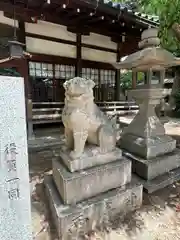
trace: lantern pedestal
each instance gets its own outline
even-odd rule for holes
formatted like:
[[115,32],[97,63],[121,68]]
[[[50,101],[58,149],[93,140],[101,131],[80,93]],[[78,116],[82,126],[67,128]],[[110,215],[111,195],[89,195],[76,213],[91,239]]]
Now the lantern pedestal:
[[[156,115],[155,111],[155,107],[163,96],[163,88],[151,88],[149,89],[138,89],[129,91],[129,93],[136,101],[139,105],[140,110],[136,116],[130,124],[125,130],[122,135],[120,142],[120,147],[125,150],[125,155],[129,157],[132,161],[133,171],[136,174],[141,178],[137,179],[144,179],[143,184],[145,188],[146,181],[150,181],[176,168],[180,167],[180,159],[179,157],[180,151],[176,149],[176,141],[169,136],[165,134],[165,130],[164,127]],[[158,188],[153,188],[156,190]],[[147,189],[148,193],[150,191]]]

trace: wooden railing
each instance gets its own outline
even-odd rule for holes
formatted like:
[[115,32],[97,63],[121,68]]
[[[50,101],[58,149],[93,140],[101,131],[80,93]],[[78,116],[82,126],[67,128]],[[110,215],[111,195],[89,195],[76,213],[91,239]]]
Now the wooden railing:
[[[33,105],[32,113],[33,124],[57,123],[62,121],[61,120],[62,110],[64,106],[64,102],[34,102]],[[130,114],[137,113],[138,109],[139,109],[137,105],[133,102],[126,102],[120,101],[118,102],[98,102],[96,103],[100,108],[103,111],[108,115],[116,115],[120,116]]]

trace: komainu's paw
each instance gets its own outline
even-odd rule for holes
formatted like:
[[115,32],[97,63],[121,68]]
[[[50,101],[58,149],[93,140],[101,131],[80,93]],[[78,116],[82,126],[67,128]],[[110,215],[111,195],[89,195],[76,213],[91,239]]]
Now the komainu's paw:
[[82,153],[74,151],[72,151],[70,152],[70,156],[72,159],[76,159],[79,158],[82,154]]
[[108,152],[107,147],[103,146],[100,146],[100,153],[103,154],[107,153]]

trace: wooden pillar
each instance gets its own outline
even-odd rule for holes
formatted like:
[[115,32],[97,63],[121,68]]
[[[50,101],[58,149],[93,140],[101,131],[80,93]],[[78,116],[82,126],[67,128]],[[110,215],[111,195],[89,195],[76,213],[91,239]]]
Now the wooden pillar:
[[82,61],[81,46],[82,37],[81,33],[77,33],[76,38],[76,76],[79,76],[80,78],[82,71]]
[[[116,69],[116,76],[115,81],[116,79],[115,86],[115,99],[116,101],[120,101],[120,70],[118,69]],[[116,62],[120,62],[121,56],[120,54],[121,44],[119,41],[117,44],[117,53]]]
[[[20,20],[19,22],[19,26],[18,39],[19,42],[26,44],[25,28],[25,24],[24,21]],[[25,44],[24,50],[26,50],[26,46]]]
[[[26,58],[24,58],[20,60],[20,64],[21,74],[24,78],[25,92],[25,98],[28,98],[30,93],[29,87],[28,84],[28,63]],[[20,19],[19,24],[19,29],[18,34],[17,38],[18,36],[18,41],[24,44],[25,44],[24,49],[25,52],[26,50],[26,44],[25,29],[25,25],[24,21],[21,21]]]
[[[29,72],[28,61],[26,58],[19,60],[21,61],[20,70],[21,74],[24,78],[25,96],[26,111],[27,127],[28,139],[32,139],[34,136],[33,130],[32,113],[32,95],[32,91],[31,87],[29,83]],[[21,20],[20,19],[19,24],[18,41],[25,44],[24,49],[26,52],[26,39],[25,26],[25,22]]]
[[135,89],[137,84],[137,72],[134,72],[133,70],[132,75],[132,89]]
[[164,84],[165,74],[166,73],[165,70],[161,70],[160,73],[160,79],[159,79],[161,87],[164,88]]

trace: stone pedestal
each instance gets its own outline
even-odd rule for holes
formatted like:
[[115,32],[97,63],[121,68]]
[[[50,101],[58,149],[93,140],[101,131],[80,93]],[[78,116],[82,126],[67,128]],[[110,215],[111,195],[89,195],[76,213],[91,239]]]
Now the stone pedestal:
[[108,153],[109,154],[98,154],[98,147],[91,147],[86,146],[83,154],[80,158],[72,160],[70,156],[70,152],[64,146],[61,151],[59,160],[53,160],[53,174],[46,177],[45,182],[48,197],[53,217],[60,239],[71,239],[80,235],[86,233],[94,228],[103,224],[107,224],[107,222],[119,217],[123,218],[127,213],[136,209],[142,205],[142,185],[131,181],[131,161],[122,156],[120,148]]
[[66,146],[62,146],[60,152],[60,157],[71,173],[72,172],[79,171],[85,169],[100,165],[113,162],[122,157],[122,151],[118,148],[117,148],[113,151],[103,154],[99,152],[99,147],[92,145],[86,146],[86,151],[84,151],[81,157],[76,159],[72,159],[70,155],[70,151]]
[[[149,192],[152,192],[152,189],[156,190],[159,188],[164,187],[164,184],[159,184],[161,180],[161,176],[167,173],[172,170],[176,169],[180,167],[180,162],[179,155],[180,151],[176,149],[176,141],[169,136],[166,135],[164,127],[160,121],[157,117],[155,113],[155,107],[163,96],[163,89],[158,88],[152,89],[139,89],[130,91],[130,95],[136,100],[139,105],[140,109],[137,115],[123,133],[120,143],[121,148],[125,150],[125,155],[132,160],[132,164],[133,172],[139,176],[138,179],[141,183],[141,178],[145,189]],[[155,186],[149,190],[150,182],[154,180],[155,178],[158,185],[156,188]],[[148,181],[148,185],[144,184]],[[168,181],[166,181],[166,182],[168,186]],[[164,182],[164,176],[163,179]]]

